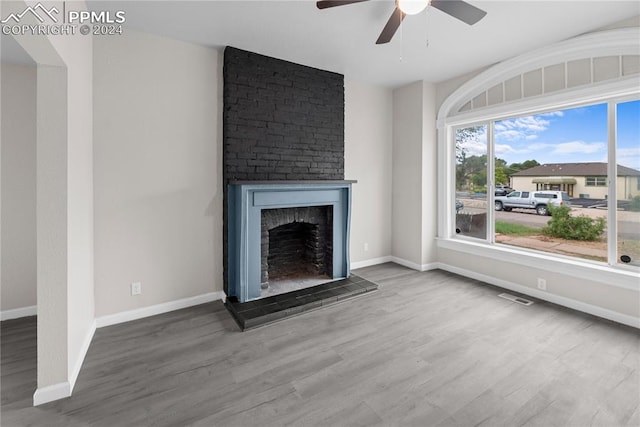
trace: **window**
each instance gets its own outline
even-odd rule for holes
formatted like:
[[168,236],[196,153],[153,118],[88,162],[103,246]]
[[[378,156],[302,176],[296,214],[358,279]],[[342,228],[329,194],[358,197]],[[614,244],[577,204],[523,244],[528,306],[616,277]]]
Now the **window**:
[[[616,132],[617,182],[616,196],[617,202],[616,217],[617,243],[615,250],[615,257],[617,262],[624,265],[640,266],[640,189],[637,184],[640,174],[633,176],[634,171],[640,170],[640,124],[638,119],[640,115],[640,100],[629,101],[616,104]],[[632,180],[636,180],[636,185],[632,185]]]
[[[575,186],[580,191],[582,186],[606,184],[607,180],[607,138],[607,103],[602,103],[568,109],[547,111],[532,115],[507,117],[493,122],[493,142],[495,149],[495,177],[504,176],[518,193],[518,198],[504,203],[496,198],[494,220],[495,237],[493,243],[600,261],[607,261],[607,238],[604,232],[589,237],[590,241],[574,241],[566,238],[570,233],[563,230],[566,224],[554,229],[550,214],[553,209],[572,206],[568,190]],[[606,217],[607,211],[588,208],[592,204],[607,198],[606,188],[597,193],[592,191],[594,199],[585,200],[583,205],[576,204],[569,214],[573,217],[583,215],[594,220],[594,225]],[[603,173],[580,180],[575,179],[587,171],[596,171]]]
[[[456,235],[485,241],[490,244],[523,248],[614,265],[640,265],[640,139],[640,99],[626,102],[608,101],[564,109],[543,111],[532,115],[495,118],[481,125],[459,126],[453,129],[456,143],[455,193],[456,203],[462,202],[465,208],[456,215]],[[572,235],[566,230],[574,230],[573,226],[558,226],[559,234],[554,234],[554,225],[560,221],[550,214],[555,211],[566,212],[567,221],[577,221],[574,217],[586,217],[590,227]],[[505,196],[496,190],[506,182],[514,191]],[[616,137],[610,135],[609,129],[616,129]],[[494,204],[496,209],[486,209]]]
[[587,177],[586,178],[586,186],[599,186],[606,187],[607,185],[606,181],[606,177],[602,176],[589,176]]
[[456,211],[456,233],[463,236],[487,239],[487,208],[488,204],[487,181],[487,125],[477,125],[455,129],[456,153],[455,187]]

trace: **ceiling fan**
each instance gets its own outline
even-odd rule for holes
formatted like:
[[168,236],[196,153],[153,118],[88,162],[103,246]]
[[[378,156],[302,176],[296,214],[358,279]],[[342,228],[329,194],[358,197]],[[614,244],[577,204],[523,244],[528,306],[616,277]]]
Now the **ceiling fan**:
[[[395,8],[375,44],[382,44],[390,42],[406,15],[411,15],[419,13],[429,6],[436,8],[470,25],[475,24],[485,16],[486,12],[464,1],[458,0],[395,0]],[[367,1],[369,0],[319,0],[317,4],[318,9],[323,9]]]

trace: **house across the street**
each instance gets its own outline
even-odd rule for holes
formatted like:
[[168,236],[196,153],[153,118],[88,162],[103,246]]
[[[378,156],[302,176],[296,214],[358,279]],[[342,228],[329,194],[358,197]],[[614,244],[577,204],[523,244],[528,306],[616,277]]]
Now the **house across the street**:
[[[515,189],[522,191],[551,190],[558,190],[567,192],[569,196],[590,199],[606,199],[609,189],[607,175],[607,163],[601,162],[590,162],[586,163],[567,163],[545,164],[517,172],[511,176],[511,186]],[[619,200],[628,200],[640,194],[640,171],[621,165],[617,165],[617,196]]]

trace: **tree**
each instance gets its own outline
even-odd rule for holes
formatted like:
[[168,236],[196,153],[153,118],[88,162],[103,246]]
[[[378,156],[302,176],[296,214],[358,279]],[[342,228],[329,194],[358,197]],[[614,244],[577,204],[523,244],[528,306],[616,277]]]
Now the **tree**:
[[498,184],[508,184],[509,178],[507,175],[505,171],[505,167],[503,166],[497,166],[496,164],[495,169],[495,183]]
[[503,169],[507,177],[507,180],[514,174],[522,170],[530,169],[530,168],[541,165],[538,161],[531,159],[533,160],[527,160],[521,163],[513,163]]
[[457,153],[456,176],[456,190],[461,190],[464,188],[466,181],[466,163],[467,161],[466,156],[466,152],[463,150],[461,150],[460,155]]
[[503,159],[495,158],[494,165],[495,171],[494,176],[494,180],[495,184],[508,184],[508,177],[505,171],[507,167],[507,162]]
[[[471,127],[457,129],[455,133],[456,149],[456,190],[473,190],[473,187],[486,187],[487,183],[487,155],[475,156],[469,156],[465,147],[467,144],[478,140],[485,130],[485,126],[473,126]],[[511,176],[519,171],[540,165],[536,160],[527,160],[521,163],[513,163],[507,166],[507,161],[499,158],[495,158],[494,169],[495,167],[494,182],[497,184],[508,184]]]
[[487,165],[486,160],[486,155],[478,156],[473,156],[467,157],[463,151],[460,161],[456,166],[456,190],[469,190],[469,184],[473,184],[475,186],[486,186],[486,169]]
[[528,160],[522,163],[522,170],[528,169],[540,165],[540,163],[535,160]]
[[[469,183],[473,181],[473,176],[478,167],[478,163],[477,156],[468,157],[466,149],[464,147],[465,143],[467,143],[477,139],[484,130],[485,126],[473,126],[471,127],[457,129],[455,133],[456,149],[456,190],[461,190],[468,189]],[[486,156],[484,156],[485,170],[486,168]]]
[[456,160],[460,163],[463,158],[466,157],[466,150],[462,147],[465,143],[478,138],[478,137],[484,130],[484,126],[473,126],[468,128],[457,129],[455,134],[456,142]]

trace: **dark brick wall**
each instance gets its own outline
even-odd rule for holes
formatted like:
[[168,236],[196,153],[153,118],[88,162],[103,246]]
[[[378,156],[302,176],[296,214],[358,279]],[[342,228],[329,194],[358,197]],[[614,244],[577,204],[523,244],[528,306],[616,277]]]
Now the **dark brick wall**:
[[227,185],[234,180],[344,180],[344,76],[241,50],[228,46],[224,51],[223,130],[224,228],[224,288],[227,289]]
[[224,164],[224,177],[227,182],[233,180],[344,180],[344,76],[233,48],[226,47],[224,57],[224,112],[223,116]]

